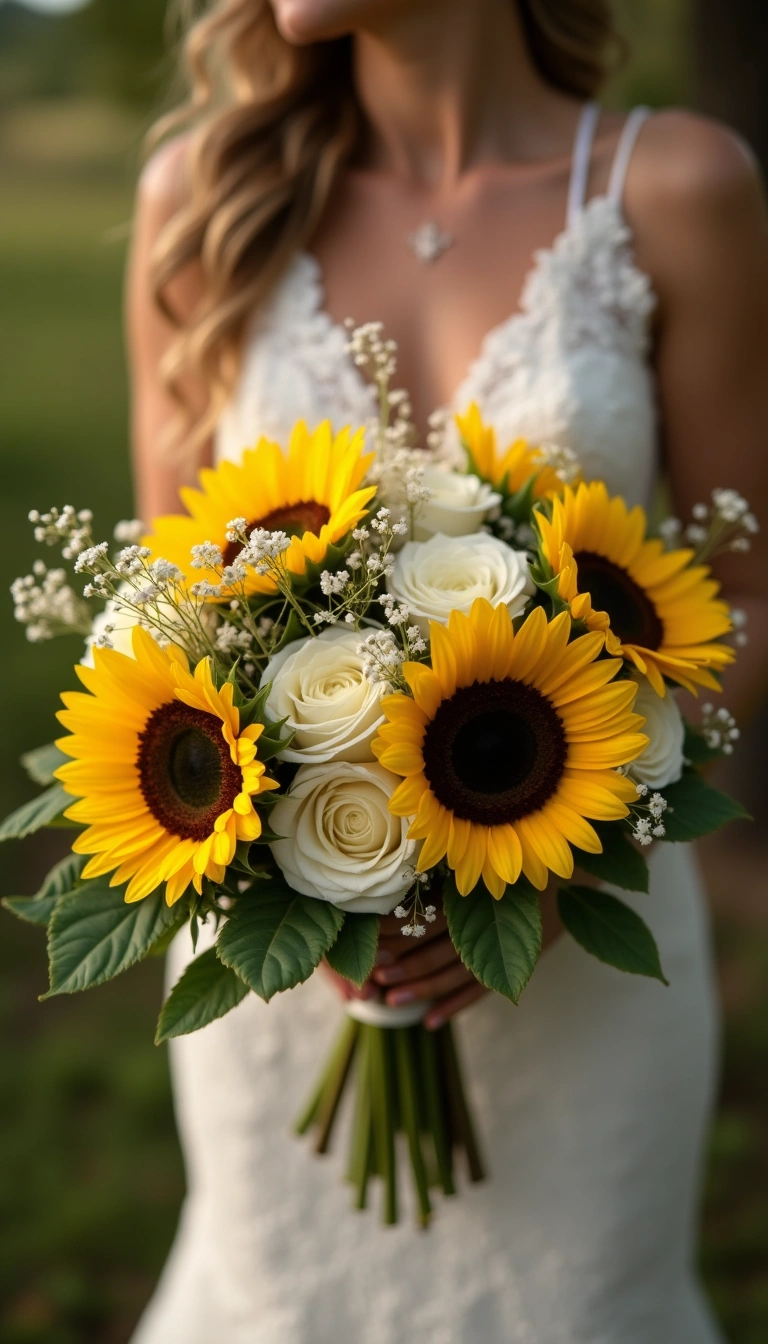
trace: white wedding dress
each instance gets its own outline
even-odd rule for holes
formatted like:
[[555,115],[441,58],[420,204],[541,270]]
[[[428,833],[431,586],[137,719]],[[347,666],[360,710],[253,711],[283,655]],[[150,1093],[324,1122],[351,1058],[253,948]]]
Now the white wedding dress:
[[[252,994],[224,1019],[170,1046],[178,1120],[189,1183],[176,1244],[133,1344],[553,1344],[715,1344],[719,1337],[696,1283],[693,1265],[701,1157],[713,1097],[717,1032],[706,921],[693,856],[687,847],[660,844],[651,857],[652,894],[628,898],[655,932],[669,985],[616,972],[590,957],[565,934],[546,951],[518,1007],[490,994],[459,1017],[456,1027],[490,1178],[439,1204],[432,1228],[420,1235],[407,1215],[394,1229],[381,1226],[376,1209],[355,1214],[344,1179],[345,1135],[322,1160],[291,1134],[291,1125],[338,1026],[344,1009],[321,976],[265,1005]],[[577,136],[566,227],[553,246],[538,252],[517,313],[492,332],[454,400],[458,409],[476,399],[505,442],[519,435],[569,443],[585,469],[634,502],[648,500],[656,472],[654,384],[647,357],[652,288],[634,264],[620,197],[641,109],[628,119],[607,194],[583,204],[596,109],[586,107]],[[239,389],[221,425],[217,452],[233,459],[262,432],[284,441],[295,418],[358,423],[371,416],[371,394],[345,352],[346,332],[325,313],[318,265],[302,253],[249,335]],[[170,949],[169,980],[174,982],[192,952],[185,932]]]

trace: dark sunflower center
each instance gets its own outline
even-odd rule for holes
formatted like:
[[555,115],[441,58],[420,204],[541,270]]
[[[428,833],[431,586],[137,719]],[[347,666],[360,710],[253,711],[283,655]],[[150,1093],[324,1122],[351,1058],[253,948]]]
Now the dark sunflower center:
[[[314,500],[306,500],[278,508],[261,517],[249,522],[246,529],[248,535],[256,526],[269,531],[284,531],[289,537],[302,536],[307,530],[317,535],[330,518],[330,512],[327,506]],[[224,564],[231,564],[240,552],[242,546],[237,542],[229,542],[223,553]]]
[[221,722],[217,717],[175,701],[161,706],[151,714],[140,737],[137,763],[142,794],[153,816],[170,833],[185,839],[203,840],[211,833],[216,818],[230,807],[242,787],[242,772],[231,760],[229,748],[221,733]]
[[589,592],[593,609],[607,612],[612,629],[622,642],[652,649],[658,649],[663,639],[663,627],[655,608],[648,596],[624,569],[601,555],[588,551],[579,551],[574,556],[578,566],[578,587],[580,592]]
[[488,826],[512,822],[541,808],[558,787],[568,751],[562,723],[552,704],[534,688],[511,679],[474,684],[457,690],[451,698],[443,701],[426,731],[423,748],[426,775],[435,797],[459,818]]

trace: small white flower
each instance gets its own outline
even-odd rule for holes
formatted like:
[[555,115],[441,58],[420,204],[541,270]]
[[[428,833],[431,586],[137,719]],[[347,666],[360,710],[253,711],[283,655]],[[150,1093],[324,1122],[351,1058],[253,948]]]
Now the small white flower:
[[101,542],[96,545],[85,548],[77,554],[74,563],[74,569],[77,574],[85,571],[97,571],[101,566],[108,552],[108,542]]
[[228,521],[226,529],[226,539],[230,542],[235,542],[245,535],[247,527],[247,521],[245,517],[238,517]]
[[192,568],[197,569],[220,568],[223,562],[223,557],[220,547],[214,543],[207,541],[192,546],[191,551],[192,558],[191,563]]
[[181,570],[174,564],[160,557],[149,567],[149,571],[155,583],[162,585],[166,585],[171,582],[179,582],[183,580],[183,575]]
[[128,545],[138,543],[147,530],[143,522],[137,518],[130,520],[121,520],[115,526],[113,533],[114,540],[124,545]]

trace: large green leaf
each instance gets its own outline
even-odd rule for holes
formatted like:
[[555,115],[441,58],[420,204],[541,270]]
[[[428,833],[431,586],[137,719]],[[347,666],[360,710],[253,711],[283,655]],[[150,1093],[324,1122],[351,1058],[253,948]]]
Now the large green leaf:
[[632,891],[648,892],[649,886],[648,866],[644,857],[631,842],[621,823],[614,822],[592,823],[603,845],[602,854],[594,854],[579,850],[574,854],[577,866],[605,883]]
[[178,905],[169,908],[165,902],[163,889],[158,889],[142,900],[130,903],[125,902],[125,887],[109,888],[106,877],[83,883],[77,890],[61,897],[51,918],[48,931],[50,986],[47,996],[83,990],[111,979],[144,957],[158,938],[173,924],[181,924],[185,911]]
[[371,974],[375,963],[379,932],[379,915],[351,912],[346,914],[342,928],[336,940],[326,954],[327,961],[338,974],[353,982],[356,986],[361,987]]
[[667,984],[661,968],[658,950],[653,936],[644,921],[628,906],[610,894],[595,888],[577,886],[561,889],[558,894],[558,909],[563,925],[585,950],[602,961],[622,971],[656,978]]
[[737,801],[706,783],[696,771],[686,771],[678,782],[664,788],[662,792],[668,803],[668,808],[662,818],[665,828],[667,841],[686,842],[708,834],[730,821],[750,816]]
[[327,902],[303,896],[276,880],[259,882],[239,898],[218,938],[217,948],[220,959],[234,970],[255,993],[268,1002],[276,993],[291,988],[307,979],[331,947],[340,930],[344,917],[342,912]]
[[54,782],[54,772],[69,759],[53,742],[26,753],[21,757],[21,764],[35,783],[44,786],[49,785]]
[[523,877],[498,900],[493,898],[481,882],[469,896],[461,896],[451,876],[445,883],[443,900],[451,938],[463,962],[482,985],[504,995],[516,1003],[536,964],[541,948],[541,916],[536,892]]
[[215,948],[209,948],[190,963],[172,989],[160,1013],[155,1040],[157,1045],[169,1038],[190,1033],[223,1016],[238,1004],[250,992],[248,987],[233,970],[223,964],[217,956]]
[[10,896],[3,899],[2,903],[10,912],[29,922],[43,926],[47,925],[59,898],[77,888],[80,882],[80,874],[87,857],[70,853],[52,868],[35,896]]
[[56,784],[18,809],[4,820],[0,826],[0,841],[23,838],[50,824],[63,813],[65,809],[73,804],[75,800],[65,792],[62,784]]

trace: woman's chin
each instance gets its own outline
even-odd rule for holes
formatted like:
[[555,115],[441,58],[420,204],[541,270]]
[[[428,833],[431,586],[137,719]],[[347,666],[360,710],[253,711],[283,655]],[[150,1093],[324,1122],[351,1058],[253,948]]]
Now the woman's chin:
[[348,35],[386,5],[386,0],[271,0],[277,26],[284,39],[295,46],[330,40]]

